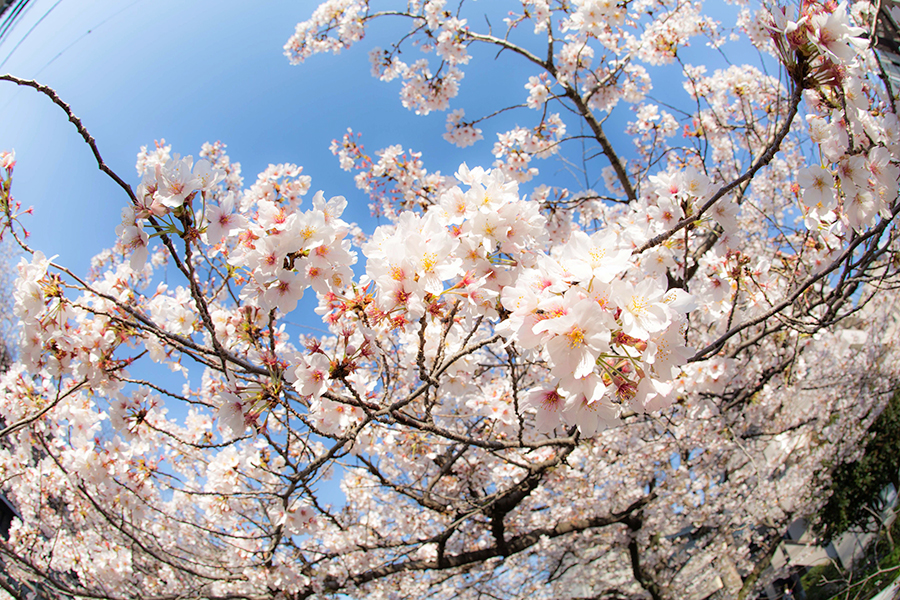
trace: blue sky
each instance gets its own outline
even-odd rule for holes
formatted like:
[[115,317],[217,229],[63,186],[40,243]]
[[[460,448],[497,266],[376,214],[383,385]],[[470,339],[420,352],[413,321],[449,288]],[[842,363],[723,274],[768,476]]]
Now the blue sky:
[[[248,187],[269,163],[298,163],[326,195],[346,195],[351,205],[346,217],[366,227],[368,198],[355,189],[351,175],[341,171],[327,147],[349,127],[361,133],[368,152],[396,143],[423,152],[426,168],[452,174],[461,162],[489,166],[494,159],[490,153],[496,131],[536,123],[536,112],[521,107],[484,126],[485,141],[461,150],[443,141],[446,112],[420,117],[400,106],[398,82],[382,83],[371,77],[367,53],[375,45],[386,46],[408,30],[405,20],[380,21],[360,44],[338,55],[316,55],[300,66],[291,66],[281,50],[297,22],[309,17],[317,1],[266,0],[250,4],[236,0],[31,0],[27,11],[0,45],[0,71],[37,80],[56,89],[92,133],[107,164],[136,187],[135,156],[140,147],[163,137],[178,154],[197,156],[202,142],[226,142],[231,159],[240,163]],[[15,148],[18,158],[13,194],[25,206],[34,206],[35,215],[28,224],[33,245],[83,273],[94,253],[112,244],[126,196],[98,170],[88,149],[60,109],[34,91],[0,81],[0,149]],[[485,115],[501,107],[525,102],[524,84],[535,71],[519,58],[472,46],[473,59],[453,107],[465,107],[467,118]],[[630,152],[632,143],[620,133],[630,112],[618,108],[606,128],[621,152]],[[561,161],[539,161],[543,176],[556,173],[556,184],[576,185]],[[669,102],[683,93],[678,79],[655,80],[656,91]],[[473,7],[488,12],[496,32],[509,5],[483,2]],[[714,56],[699,38],[690,50],[707,60]],[[403,55],[406,60],[421,56],[416,49]]]
[[[376,224],[369,215],[369,198],[354,186],[353,174],[342,171],[328,146],[350,127],[361,133],[368,152],[396,143],[424,153],[425,167],[451,175],[461,163],[490,165],[493,134],[485,130],[485,142],[463,151],[443,141],[446,113],[420,117],[400,106],[398,83],[382,83],[371,77],[368,49],[387,44],[407,31],[408,22],[385,22],[357,46],[338,55],[316,55],[300,66],[291,66],[282,51],[297,22],[308,18],[317,3],[309,1],[265,0],[251,5],[235,0],[198,1],[154,0],[32,0],[19,22],[0,45],[0,72],[38,81],[55,89],[94,137],[105,162],[134,188],[140,182],[134,167],[139,148],[163,137],[175,153],[197,156],[203,142],[226,142],[231,159],[241,163],[246,187],[271,163],[295,163],[312,177],[312,191],[323,189],[327,197],[343,194],[350,202],[344,217],[371,232]],[[29,244],[81,275],[87,272],[92,256],[115,243],[115,230],[128,199],[121,189],[98,169],[91,152],[61,109],[35,90],[0,81],[0,149],[16,149],[17,161],[12,192],[23,207],[34,207],[34,214],[22,220],[30,233]],[[524,101],[528,70],[509,69],[509,61],[488,61],[480,75],[467,77],[459,99],[474,116],[494,111],[506,97],[511,104]],[[314,314],[315,296],[310,289],[289,322],[321,330],[320,317]],[[181,380],[164,370],[159,375],[177,390]],[[531,124],[536,114],[520,108],[518,119]],[[506,118],[507,128],[517,123],[515,111]]]
[[[426,168],[452,174],[462,161],[489,166],[495,132],[520,124],[533,126],[537,115],[527,108],[518,109],[483,127],[486,140],[464,151],[442,141],[446,112],[419,117],[399,105],[399,83],[382,83],[371,77],[367,51],[375,45],[385,46],[408,30],[405,20],[380,21],[360,44],[338,55],[316,55],[300,66],[291,66],[281,50],[297,22],[309,17],[317,1],[266,0],[250,4],[236,0],[31,0],[26,13],[0,45],[0,71],[37,80],[56,89],[93,134],[108,165],[134,186],[139,183],[133,166],[138,148],[163,137],[178,154],[196,156],[203,142],[220,140],[227,144],[231,160],[240,162],[247,186],[270,163],[290,162],[301,165],[313,179],[313,190],[324,189],[326,196],[345,195],[351,203],[347,218],[365,224],[368,199],[354,187],[351,175],[341,171],[327,147],[349,127],[361,133],[368,152],[396,143],[422,152]],[[95,252],[112,244],[125,194],[97,170],[90,153],[60,109],[34,91],[0,81],[0,149],[15,148],[18,161],[13,194],[25,206],[33,206],[36,214],[29,224],[34,245],[83,273]],[[453,107],[465,107],[467,118],[484,115],[504,106],[525,102],[524,84],[534,72],[525,62],[507,54],[494,61],[495,51],[472,47],[477,69],[470,66]],[[622,152],[630,151],[631,143],[619,133],[629,113],[619,109],[606,127]],[[668,103],[682,93],[679,78],[653,82]],[[498,11],[489,17],[497,32],[508,5],[481,2],[476,9]],[[540,160],[543,175],[563,172],[563,164]],[[707,60],[714,56],[698,38],[692,50]],[[569,175],[558,176],[557,183],[575,184]]]
[[[371,77],[367,52],[381,35],[386,46],[392,25],[370,34],[362,44],[338,55],[318,55],[299,66],[291,66],[281,50],[297,22],[308,18],[316,3],[273,0],[250,4],[234,0],[192,1],[33,0],[22,18],[0,45],[0,71],[35,79],[56,89],[93,135],[106,162],[129,183],[136,187],[135,156],[140,147],[163,137],[177,153],[196,156],[203,142],[220,140],[227,144],[231,160],[241,162],[246,186],[270,163],[290,162],[301,165],[313,179],[313,190],[324,189],[326,196],[345,195],[351,203],[346,218],[363,223],[368,214],[368,199],[354,187],[351,174],[342,172],[327,147],[349,127],[361,132],[368,152],[395,143],[423,151],[426,167],[452,174],[462,160],[489,165],[490,142],[464,152],[440,140],[446,120],[443,112],[420,118],[399,105],[399,85],[380,82]],[[25,206],[33,206],[36,214],[27,223],[33,246],[84,273],[92,255],[114,242],[114,230],[127,197],[97,169],[89,150],[59,108],[34,91],[0,81],[0,148],[17,150],[13,195]],[[522,101],[527,73],[491,68],[487,76],[495,90],[512,89],[516,101]],[[464,81],[462,100],[485,96],[477,81]]]

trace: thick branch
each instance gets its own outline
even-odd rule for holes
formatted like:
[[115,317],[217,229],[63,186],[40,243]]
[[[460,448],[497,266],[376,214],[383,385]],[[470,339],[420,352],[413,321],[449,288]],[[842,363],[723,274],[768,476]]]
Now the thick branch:
[[653,600],[663,600],[661,590],[658,584],[650,578],[648,574],[644,572],[640,562],[639,546],[636,535],[642,526],[642,512],[637,512],[624,521],[628,526],[631,532],[631,536],[628,547],[631,566],[633,575],[640,585],[651,594]]
[[[636,501],[621,512],[609,515],[565,521],[553,527],[534,530],[528,533],[517,536],[506,541],[506,556],[518,554],[537,544],[542,537],[554,538],[569,534],[625,522],[628,517],[648,504],[655,496],[651,494]],[[350,581],[355,585],[359,585],[398,573],[414,571],[439,570],[464,566],[483,562],[496,557],[504,556],[496,545],[489,548],[452,555],[444,555],[442,561],[435,559],[414,559],[385,565],[350,577]],[[334,582],[334,591],[341,588],[338,582]],[[299,597],[307,597],[312,594],[311,590]]]
[[629,201],[635,201],[637,196],[622,162],[603,130],[601,125],[585,102],[575,89],[566,84],[567,95],[573,102],[581,115],[591,128],[595,138],[600,145],[603,153],[609,161],[615,172],[618,180],[622,187]]
[[634,250],[633,254],[639,254],[666,241],[676,233],[688,225],[695,222],[720,199],[737,187],[753,178],[758,171],[769,163],[776,155],[782,142],[789,132],[794,119],[797,113],[802,96],[802,86],[795,85],[791,98],[790,108],[785,122],[777,133],[771,145],[757,160],[750,169],[738,178],[720,188],[708,201],[703,204],[697,213],[687,216],[669,230],[652,238],[640,247]]

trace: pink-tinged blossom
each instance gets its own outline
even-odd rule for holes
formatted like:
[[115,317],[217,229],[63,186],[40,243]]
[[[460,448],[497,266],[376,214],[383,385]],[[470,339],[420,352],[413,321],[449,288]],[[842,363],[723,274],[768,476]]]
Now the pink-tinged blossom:
[[193,175],[197,183],[198,189],[205,192],[210,192],[214,190],[216,185],[224,179],[225,173],[215,167],[207,160],[201,158],[193,167]]
[[724,233],[727,234],[735,233],[738,229],[738,216],[740,212],[740,207],[737,203],[727,199],[722,199],[715,203],[709,212],[710,215],[718,225],[722,227]]
[[310,533],[316,529],[316,513],[310,505],[298,502],[293,505],[287,510],[279,521],[291,535],[297,535]]
[[124,207],[122,210],[122,222],[116,229],[116,234],[125,250],[130,252],[130,265],[133,270],[140,270],[146,262],[148,255],[148,250],[149,236],[144,228],[144,223],[142,219],[138,219],[134,207]]
[[866,165],[874,185],[874,190],[882,200],[885,206],[890,205],[893,198],[895,198],[900,187],[900,167],[891,160],[891,152],[883,146],[875,146],[870,149],[866,159]]
[[315,398],[319,397],[328,389],[328,381],[330,377],[330,361],[325,355],[316,353],[302,360],[292,370],[294,378],[293,386],[300,395]]
[[674,387],[669,383],[648,377],[641,380],[637,387],[636,393],[631,402],[633,407],[637,410],[644,412],[650,412],[657,411],[671,404],[671,395]]
[[846,127],[841,126],[842,115],[836,110],[831,116],[831,121],[824,117],[819,117],[811,115],[807,116],[807,120],[810,130],[810,137],[818,144],[827,162],[837,162],[843,157],[849,146],[849,137]]
[[866,227],[874,225],[880,207],[872,193],[867,190],[861,190],[857,189],[850,195],[845,197],[843,207],[844,211],[844,215],[847,220],[849,227],[857,231],[861,231]]
[[670,380],[676,377],[679,370],[695,351],[684,344],[684,324],[676,321],[662,332],[652,336],[648,340],[646,350],[642,353],[641,358],[646,364],[651,365],[657,376],[665,380]]
[[459,242],[448,234],[446,228],[442,227],[434,218],[428,217],[421,222],[422,227],[417,231],[410,231],[402,236],[405,253],[410,259],[419,284],[425,292],[437,295],[444,291],[444,282],[450,280],[458,274],[462,265],[462,260],[452,255]]
[[866,47],[867,43],[861,36],[865,33],[864,29],[850,25],[846,9],[846,3],[842,2],[835,10],[825,10],[811,15],[808,22],[809,26],[807,30],[809,41],[825,56],[839,62],[852,62],[856,56],[857,51]]
[[15,150],[9,151],[0,151],[0,168],[7,170],[13,169],[16,163],[15,154]]
[[209,204],[206,211],[207,226],[205,233],[207,242],[213,245],[217,244],[234,232],[247,228],[248,222],[246,218],[235,211],[236,198],[234,194],[229,193],[220,198],[219,204]]
[[108,478],[109,474],[103,463],[102,456],[92,441],[85,441],[82,445],[70,448],[64,451],[62,459],[67,468],[79,479],[86,484],[93,485],[100,485]]
[[578,300],[576,294],[567,293],[566,298],[567,308],[565,313],[558,316],[553,315],[537,323],[533,328],[535,333],[545,332],[552,336],[545,344],[545,350],[551,365],[551,372],[558,377],[570,374],[576,378],[581,378],[592,372],[601,353],[609,348],[610,328],[613,323],[611,316],[590,299]]
[[495,167],[503,172],[507,176],[520,183],[530,181],[539,171],[530,165],[532,158],[546,158],[556,153],[560,139],[564,137],[566,129],[558,114],[550,114],[536,127],[532,129],[518,127],[506,133],[498,133],[498,140],[494,145],[492,152],[497,159],[494,163]]
[[158,217],[165,216],[170,209],[161,202],[160,197],[157,193],[158,189],[158,183],[154,171],[148,171],[144,173],[141,183],[138,186],[135,193],[137,200],[137,204],[135,208],[136,218],[145,219],[151,216]]
[[464,77],[464,73],[456,66],[449,66],[445,68],[438,74],[433,74],[429,68],[427,60],[421,59],[414,63],[402,73],[403,82],[400,94],[402,105],[420,115],[426,115],[435,110],[444,110],[449,106],[449,101],[458,95],[460,80]]
[[455,186],[446,193],[441,196],[439,205],[443,212],[443,220],[448,224],[453,225],[457,225],[465,222],[466,218],[472,215],[477,208],[468,194],[464,193],[458,186]]
[[560,420],[562,412],[565,407],[565,399],[556,388],[541,387],[530,390],[523,400],[523,404],[525,408],[530,408],[535,411],[535,425],[538,430],[544,432],[549,432],[560,425]]
[[578,10],[572,14],[564,25],[565,29],[576,30],[594,37],[602,37],[611,26],[621,25],[626,11],[619,7],[614,0],[579,0],[574,3]]
[[172,209],[180,207],[184,202],[189,194],[199,187],[200,181],[191,171],[193,164],[193,159],[190,155],[181,159],[173,158],[163,165],[157,165],[155,174],[158,187],[157,193],[160,203],[166,207]]
[[[663,302],[680,315],[684,315],[692,311],[697,309],[698,305],[695,296],[684,291],[683,289],[675,287],[668,290],[663,298]],[[762,280],[761,272],[757,271],[754,274],[761,283]]]
[[217,397],[219,405],[216,418],[219,426],[224,428],[232,437],[238,437],[243,436],[246,430],[246,420],[245,416],[246,408],[241,398],[235,393],[228,391],[222,391]]
[[803,203],[807,208],[816,209],[819,214],[823,214],[836,206],[834,190],[835,181],[831,172],[817,165],[801,169],[798,173],[797,181],[803,191],[802,196]]
[[619,409],[609,404],[599,401],[591,402],[584,394],[578,394],[567,397],[562,417],[567,424],[576,425],[583,436],[592,437],[606,429],[619,423]]
[[143,176],[148,173],[152,175],[155,173],[155,169],[157,165],[165,165],[171,158],[171,145],[165,145],[165,139],[156,140],[154,150],[148,151],[147,146],[141,146],[140,151],[137,156],[136,168],[138,176]]
[[558,389],[567,399],[567,403],[576,397],[582,402],[589,404],[593,404],[599,402],[607,392],[608,388],[601,375],[594,371],[582,377],[568,376],[561,377],[558,382]]
[[[294,34],[284,46],[284,53],[294,65],[314,54],[324,52],[338,53],[363,37],[364,29],[361,19],[365,12],[365,3],[360,0],[328,0],[319,6],[308,21],[298,23]],[[320,36],[317,31],[323,26],[328,26],[337,36]]]
[[312,199],[313,208],[316,213],[321,213],[327,226],[336,227],[340,226],[337,231],[340,231],[347,226],[340,218],[346,208],[348,203],[344,196],[335,196],[326,200],[323,192],[320,190],[315,193]]
[[376,46],[369,53],[369,59],[372,67],[371,71],[372,75],[382,81],[389,82],[400,76],[408,67],[405,63],[381,48]]
[[463,109],[458,109],[453,111],[448,115],[446,127],[446,132],[443,136],[445,140],[459,147],[463,148],[472,145],[483,138],[481,129],[477,128],[470,124],[463,121],[465,113]]
[[859,190],[866,190],[868,183],[869,171],[866,166],[866,157],[863,155],[853,155],[845,158],[839,162],[837,171],[840,182],[842,191],[844,195],[849,197],[854,195]]
[[269,202],[289,205],[292,210],[298,209],[303,197],[310,190],[311,178],[305,175],[301,175],[303,168],[296,165],[285,163],[280,164],[270,164],[265,171],[259,174],[257,180],[245,193],[241,202],[241,211],[248,211],[253,204],[264,200]]
[[611,232],[598,232],[589,237],[585,232],[575,231],[561,251],[560,262],[573,277],[587,286],[593,278],[602,283],[609,283],[628,268],[630,262],[631,250],[618,247],[616,236]]
[[709,189],[710,181],[708,176],[694,167],[689,165],[684,171],[682,175],[682,179],[684,187],[684,191],[695,198],[701,199],[705,197]]
[[[500,299],[503,307],[512,314],[500,325],[500,330],[509,335],[515,335],[517,342],[527,348],[533,348],[541,343],[544,337],[543,333],[535,333],[534,326],[548,314],[546,301],[551,298],[556,298],[559,311],[563,310],[561,300],[555,296],[564,291],[566,287],[564,272],[557,262],[547,257],[539,257],[534,269],[528,269],[518,278],[515,286],[506,286],[502,288]],[[550,309],[551,314],[557,307]]]
[[540,76],[531,76],[528,83],[524,86],[529,93],[526,103],[528,107],[536,109],[541,109],[548,99],[550,95],[550,91],[546,75]]
[[338,435],[347,430],[347,428],[357,423],[361,415],[361,411],[347,404],[336,402],[324,397],[318,397],[311,402],[309,412],[313,425],[317,430],[329,435]]
[[38,316],[43,309],[45,301],[41,281],[46,274],[52,259],[47,259],[41,251],[35,251],[30,262],[23,257],[17,266],[18,276],[13,294],[15,302],[14,313],[22,321],[28,323],[35,323]]
[[454,17],[445,18],[440,21],[440,29],[435,46],[436,53],[450,65],[467,64],[471,58],[467,50],[467,44],[465,43],[467,27],[465,19],[458,19]]
[[617,299],[617,304],[622,310],[620,318],[623,330],[627,335],[638,338],[646,338],[649,334],[663,330],[671,320],[669,309],[663,302],[665,291],[654,279],[646,279],[634,285],[622,282],[613,282],[614,295]]
[[266,310],[279,309],[284,315],[294,310],[308,285],[307,272],[295,272],[280,270],[274,281],[268,283],[265,291],[260,299],[260,306]]

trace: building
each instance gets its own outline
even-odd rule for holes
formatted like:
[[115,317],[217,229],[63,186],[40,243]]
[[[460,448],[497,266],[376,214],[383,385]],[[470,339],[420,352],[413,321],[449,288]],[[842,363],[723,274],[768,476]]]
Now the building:
[[875,47],[881,63],[887,76],[890,81],[893,95],[897,97],[900,92],[900,25],[900,0],[883,0],[875,29],[876,42]]

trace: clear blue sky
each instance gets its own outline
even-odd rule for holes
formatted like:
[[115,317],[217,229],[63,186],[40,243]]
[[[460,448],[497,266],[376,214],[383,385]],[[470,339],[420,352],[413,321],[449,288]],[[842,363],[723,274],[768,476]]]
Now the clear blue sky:
[[[451,175],[462,161],[489,166],[494,159],[490,152],[496,132],[518,125],[534,126],[537,114],[525,108],[504,114],[501,120],[483,126],[485,140],[464,151],[443,141],[446,113],[418,116],[400,106],[398,82],[382,83],[371,77],[367,54],[370,47],[387,44],[409,30],[406,20],[382,21],[359,45],[338,55],[316,55],[300,66],[291,66],[281,50],[297,22],[308,18],[318,1],[268,0],[251,3],[233,0],[31,0],[26,13],[0,45],[0,72],[37,80],[56,89],[92,133],[106,162],[134,187],[139,182],[133,165],[139,148],[163,137],[178,154],[197,156],[202,142],[223,140],[233,161],[239,161],[248,187],[269,163],[297,163],[313,178],[312,189],[347,197],[351,205],[345,217],[372,231],[374,223],[367,222],[368,198],[354,187],[352,175],[341,171],[327,147],[349,127],[361,133],[368,152],[396,143],[422,152],[426,167]],[[122,191],[96,168],[92,155],[61,110],[35,91],[0,81],[0,149],[15,148],[18,160],[13,191],[17,201],[36,210],[27,225],[32,233],[32,245],[82,273],[87,269],[91,256],[114,242],[114,230],[127,199]],[[467,119],[484,115],[504,106],[525,102],[524,85],[534,69],[508,53],[495,60],[495,50],[473,48],[477,69],[470,64],[454,107],[465,107]],[[670,102],[686,101],[677,64],[668,80],[654,78],[655,92]],[[631,113],[623,107],[607,122],[607,131],[621,152],[630,152],[632,142],[620,133]],[[495,11],[490,17],[495,28],[502,27],[503,11],[516,5],[492,1],[466,5],[470,10]],[[538,161],[543,175],[557,173],[555,184],[576,185],[558,160]],[[698,37],[689,52],[698,63],[717,58]],[[415,50],[403,56],[408,60],[422,55]],[[577,155],[580,149],[572,142],[569,149]]]
[[[323,189],[327,196],[344,194],[351,203],[346,218],[363,224],[368,214],[368,199],[353,186],[352,175],[340,170],[328,147],[332,139],[341,137],[348,126],[361,133],[369,152],[394,143],[425,151],[425,167],[452,174],[461,161],[490,165],[491,136],[473,150],[459,150],[441,140],[446,116],[442,112],[420,118],[399,105],[397,83],[383,83],[371,78],[367,52],[378,40],[378,29],[358,46],[337,56],[319,55],[298,66],[291,66],[281,50],[297,22],[308,18],[317,2],[277,0],[250,3],[233,0],[197,1],[155,0],[32,0],[26,12],[0,46],[0,71],[37,80],[56,89],[92,133],[106,162],[134,187],[139,182],[133,165],[139,147],[164,137],[177,153],[196,156],[203,142],[220,140],[227,144],[231,160],[241,162],[246,186],[270,163],[290,162],[304,166],[304,172],[313,177],[313,190]],[[25,206],[34,206],[35,214],[28,224],[33,246],[84,273],[93,254],[112,244],[126,196],[97,169],[91,154],[61,110],[37,92],[0,81],[0,149],[15,149],[18,157],[12,195]],[[484,96],[483,81],[512,90],[514,101],[522,102],[528,73],[495,68],[481,82],[465,79],[462,100]],[[496,97],[485,108],[497,108]],[[532,121],[533,115],[521,115],[522,121]],[[390,24],[381,34],[390,36]]]

